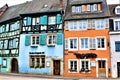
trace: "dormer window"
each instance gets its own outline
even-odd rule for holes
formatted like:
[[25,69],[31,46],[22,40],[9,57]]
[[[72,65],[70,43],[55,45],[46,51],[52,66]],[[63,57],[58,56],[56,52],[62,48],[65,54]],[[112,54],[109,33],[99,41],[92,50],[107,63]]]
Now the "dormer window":
[[118,14],[120,14],[120,6],[117,6],[115,9],[115,13]]

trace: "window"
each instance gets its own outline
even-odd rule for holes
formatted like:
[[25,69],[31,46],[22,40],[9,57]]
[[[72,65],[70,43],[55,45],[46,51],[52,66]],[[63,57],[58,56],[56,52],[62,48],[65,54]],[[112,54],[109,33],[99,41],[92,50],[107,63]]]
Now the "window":
[[75,22],[71,22],[67,23],[69,24],[69,30],[77,30],[77,22],[73,21]]
[[97,38],[97,48],[105,48],[105,38]]
[[76,6],[75,9],[76,14],[77,13],[81,13],[81,6]]
[[120,30],[120,21],[115,21],[114,31],[115,30]]
[[56,20],[56,17],[55,16],[51,16],[50,18],[49,16],[48,24],[50,25],[55,24]]
[[39,45],[39,35],[32,35],[31,38],[31,46],[38,45]]
[[86,30],[87,28],[87,21],[80,21],[79,24],[79,29],[82,30]]
[[13,48],[13,40],[11,40],[13,39],[9,40],[9,49]]
[[96,39],[94,38],[90,38],[89,41],[89,45],[90,49],[96,49]]
[[120,52],[120,41],[115,41],[115,50],[116,52]]
[[97,11],[97,4],[92,4],[94,5],[90,5],[91,9],[91,12],[93,12]]
[[30,55],[30,68],[45,68],[45,55]]
[[80,41],[80,49],[88,49],[88,45],[89,47],[88,42],[88,38],[81,38]]
[[51,34],[49,35],[47,35],[47,45],[50,46],[54,46],[56,43],[56,39],[57,41],[56,36],[57,35]]
[[11,23],[10,26],[10,31],[13,31],[14,29],[14,23]]
[[40,20],[37,16],[36,18],[32,18],[32,25],[39,25],[39,20]]
[[7,68],[7,59],[3,59],[2,66],[3,68]]
[[104,29],[105,28],[104,24],[104,20],[95,20],[95,28],[98,29]]
[[72,50],[77,50],[78,48],[78,39],[74,38],[73,39],[69,39],[69,49]]
[[77,68],[78,64],[78,61],[76,60],[70,60],[69,63],[69,71],[72,72],[77,72],[78,70],[78,66]]
[[118,14],[120,14],[120,6],[117,6],[115,9],[115,13]]
[[80,62],[80,71],[83,72],[89,72],[90,68],[90,60],[88,59],[81,59]]

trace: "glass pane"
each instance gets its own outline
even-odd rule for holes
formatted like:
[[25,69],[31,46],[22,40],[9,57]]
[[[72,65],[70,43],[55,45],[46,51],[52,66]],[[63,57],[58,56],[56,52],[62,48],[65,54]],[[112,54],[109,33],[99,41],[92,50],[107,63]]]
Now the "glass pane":
[[36,40],[36,44],[39,44],[39,36],[35,37],[38,38]]
[[70,40],[70,48],[73,48],[73,40]]
[[78,40],[74,39],[74,49],[77,48],[77,41]]

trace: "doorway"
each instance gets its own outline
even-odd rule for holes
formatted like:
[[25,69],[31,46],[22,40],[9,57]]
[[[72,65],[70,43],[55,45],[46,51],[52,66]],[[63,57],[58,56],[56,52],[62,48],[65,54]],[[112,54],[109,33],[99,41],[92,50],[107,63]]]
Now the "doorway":
[[106,77],[106,61],[104,60],[98,60],[98,77],[102,77],[102,78]]
[[53,75],[60,75],[60,60],[53,60]]
[[18,73],[18,63],[17,59],[13,58],[11,62],[11,72],[14,73]]
[[118,70],[117,74],[119,78],[120,76],[120,62],[117,62],[117,72]]

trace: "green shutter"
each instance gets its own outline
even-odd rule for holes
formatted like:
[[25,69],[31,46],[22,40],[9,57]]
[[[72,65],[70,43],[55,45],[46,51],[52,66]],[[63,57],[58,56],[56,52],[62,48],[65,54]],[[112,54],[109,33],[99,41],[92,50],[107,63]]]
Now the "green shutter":
[[40,45],[46,45],[46,34],[40,34]]
[[29,46],[30,44],[30,35],[26,35],[25,38],[25,46]]
[[57,43],[58,45],[62,45],[63,43],[63,34],[61,33],[57,33]]
[[13,48],[16,48],[16,39],[14,39],[13,42]]
[[61,15],[59,14],[57,14],[56,19],[56,24],[61,24]]
[[27,24],[28,26],[31,25],[31,19],[32,21],[31,17],[27,17]]
[[10,31],[9,30],[9,24],[6,24],[6,32]]
[[40,25],[43,25],[43,17],[41,15],[40,20]]

